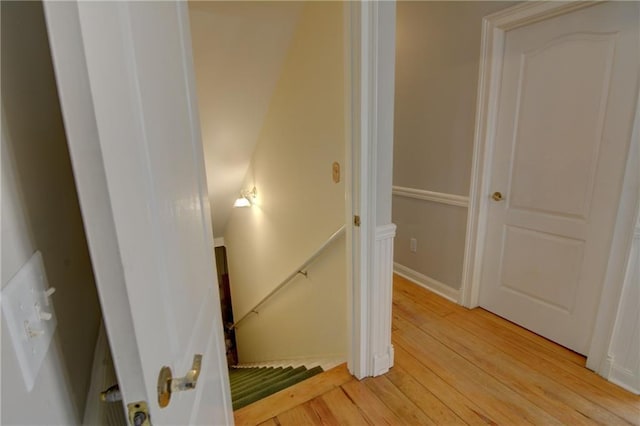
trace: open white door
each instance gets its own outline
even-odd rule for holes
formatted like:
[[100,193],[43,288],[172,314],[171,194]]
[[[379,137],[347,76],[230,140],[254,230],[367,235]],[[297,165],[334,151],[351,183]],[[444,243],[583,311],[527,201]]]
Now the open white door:
[[[106,327],[125,404],[147,402],[152,424],[232,424],[232,417],[213,252],[213,244],[203,158],[197,115],[186,2],[44,2],[60,97],[76,181]],[[191,368],[195,354],[202,354],[201,370],[195,389],[173,393],[165,409],[159,406],[157,389],[159,373],[164,365],[170,367],[175,379],[184,376]]]

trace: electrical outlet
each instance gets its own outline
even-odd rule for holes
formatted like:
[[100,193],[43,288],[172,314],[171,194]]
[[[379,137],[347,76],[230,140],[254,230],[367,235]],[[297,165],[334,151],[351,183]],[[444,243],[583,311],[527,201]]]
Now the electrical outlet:
[[410,251],[414,253],[417,252],[417,239],[415,238],[411,238],[410,241]]
[[1,296],[4,318],[7,325],[23,376],[27,390],[32,391],[39,369],[45,358],[57,324],[55,313],[52,304],[51,297],[55,291],[54,287],[49,288],[42,257],[38,250],[2,290]]

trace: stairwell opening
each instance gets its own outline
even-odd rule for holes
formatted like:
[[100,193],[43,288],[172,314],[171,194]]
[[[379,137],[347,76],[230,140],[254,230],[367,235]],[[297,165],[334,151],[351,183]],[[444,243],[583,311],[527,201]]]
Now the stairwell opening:
[[[346,361],[348,341],[348,296],[345,224],[345,174],[349,173],[347,150],[349,115],[347,110],[349,91],[345,48],[348,40],[344,3],[330,2],[189,2],[189,12],[202,136],[216,250],[216,261],[232,397],[236,409]],[[257,192],[251,207],[233,208],[234,201],[240,194],[254,188]]]

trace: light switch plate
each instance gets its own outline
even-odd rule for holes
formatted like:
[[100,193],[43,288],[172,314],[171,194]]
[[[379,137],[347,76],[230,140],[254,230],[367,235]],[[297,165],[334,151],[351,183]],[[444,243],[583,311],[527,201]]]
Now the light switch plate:
[[16,353],[23,376],[27,390],[32,390],[39,370],[44,360],[52,339],[57,323],[52,301],[53,297],[46,294],[49,287],[41,253],[38,250],[10,281],[0,294],[4,316]]

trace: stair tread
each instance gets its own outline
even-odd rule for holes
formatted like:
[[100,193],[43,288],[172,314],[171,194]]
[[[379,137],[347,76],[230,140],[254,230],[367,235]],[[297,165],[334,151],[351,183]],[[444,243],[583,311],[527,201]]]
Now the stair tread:
[[265,378],[263,369],[256,369],[253,373],[260,376],[256,380],[246,378],[252,375],[250,373],[242,376],[246,380],[243,386],[232,387],[232,393],[233,409],[235,410],[250,404],[260,399],[284,389],[322,372],[322,368],[318,366],[308,369],[303,366],[294,369],[291,367],[284,369],[280,368],[271,370],[283,370],[275,373],[272,371],[270,376]]
[[305,403],[315,398],[332,389],[355,379],[349,372],[345,362],[343,364],[323,372],[266,397],[258,401],[251,403],[244,407],[234,411],[234,416],[235,424],[240,425],[260,424],[269,420],[288,410]]

